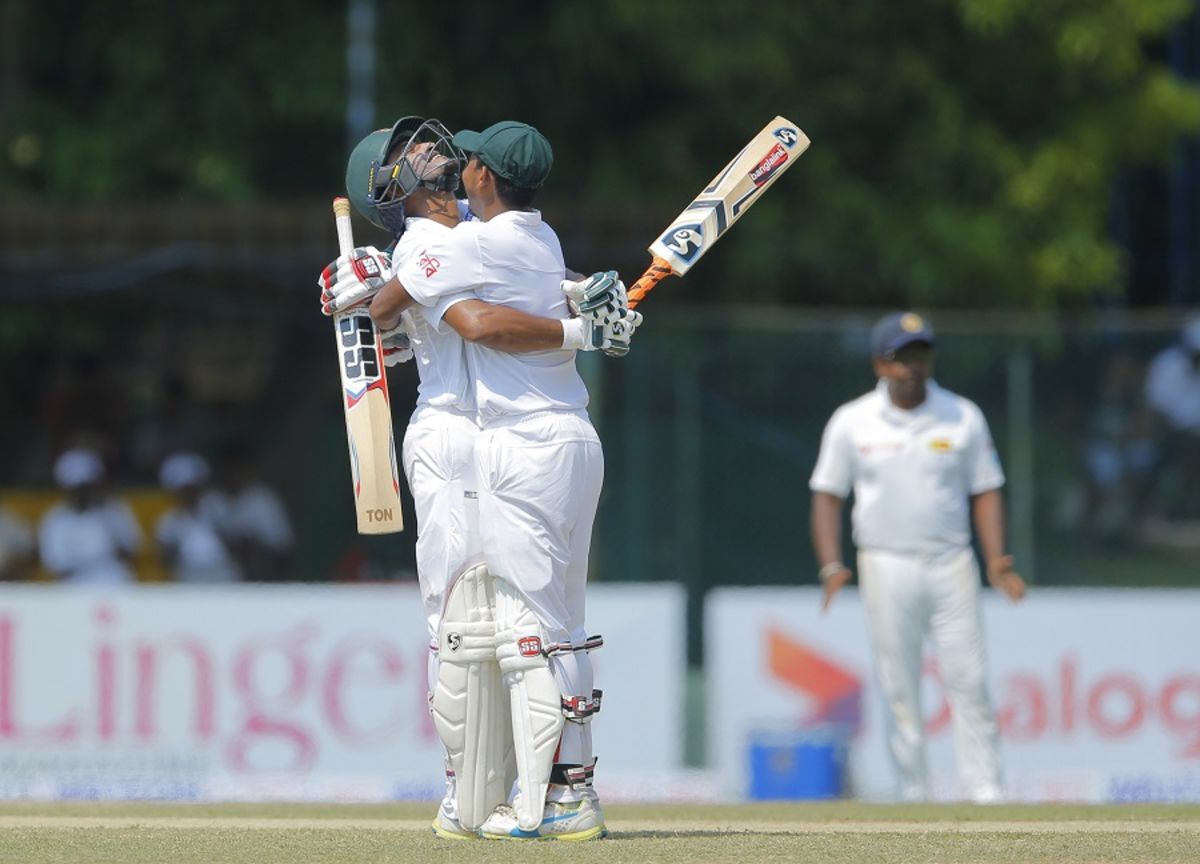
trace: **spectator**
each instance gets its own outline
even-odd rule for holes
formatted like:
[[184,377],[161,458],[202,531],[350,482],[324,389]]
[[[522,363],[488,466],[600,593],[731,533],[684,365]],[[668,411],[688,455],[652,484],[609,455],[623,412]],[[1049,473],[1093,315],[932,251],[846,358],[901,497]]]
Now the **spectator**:
[[10,510],[0,507],[0,581],[23,581],[32,578],[36,561],[34,535],[29,525]]
[[156,524],[155,535],[163,561],[177,582],[225,583],[240,580],[241,573],[220,529],[222,504],[216,494],[208,490],[209,468],[206,462],[195,453],[181,452],[164,459],[160,472],[160,485],[178,497],[178,506],[164,513]]
[[104,463],[95,451],[77,447],[61,454],[55,462],[53,472],[56,483],[67,492],[67,499],[49,510],[39,524],[39,546],[43,565],[58,579],[75,584],[118,584],[133,581],[132,561],[141,543],[141,532],[132,512],[126,503],[105,493],[102,486],[105,476]]
[[1110,356],[1102,377],[1094,408],[1088,420],[1083,452],[1087,481],[1087,494],[1084,513],[1087,530],[1101,537],[1112,538],[1121,535],[1142,512],[1153,472],[1159,461],[1159,445],[1154,435],[1152,415],[1144,400],[1141,365],[1128,352],[1117,352]]
[[1196,496],[1190,482],[1200,469],[1200,317],[1195,317],[1186,322],[1179,342],[1161,351],[1152,359],[1145,385],[1146,400],[1163,426],[1163,470],[1159,472],[1155,493],[1155,504],[1165,518],[1200,518],[1200,496]]
[[221,458],[220,483],[220,525],[245,578],[254,581],[284,581],[290,578],[290,562],[294,538],[288,515],[280,497],[259,478],[255,458],[250,449],[240,443],[226,446]]

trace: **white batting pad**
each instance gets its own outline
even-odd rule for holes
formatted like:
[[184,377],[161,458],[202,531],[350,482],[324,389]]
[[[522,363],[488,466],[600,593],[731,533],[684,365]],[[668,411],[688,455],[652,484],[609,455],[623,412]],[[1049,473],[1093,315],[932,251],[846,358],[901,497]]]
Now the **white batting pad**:
[[468,568],[449,588],[439,633],[440,662],[431,706],[435,727],[444,745],[457,778],[456,800],[460,822],[469,830],[480,826],[496,806],[505,803],[515,775],[513,736],[507,700],[496,655],[493,581],[484,564]]
[[513,801],[518,823],[523,830],[532,831],[541,824],[555,754],[565,721],[560,690],[543,652],[544,640],[540,624],[519,593],[501,578],[494,581],[496,604],[496,654],[510,703],[519,795]]

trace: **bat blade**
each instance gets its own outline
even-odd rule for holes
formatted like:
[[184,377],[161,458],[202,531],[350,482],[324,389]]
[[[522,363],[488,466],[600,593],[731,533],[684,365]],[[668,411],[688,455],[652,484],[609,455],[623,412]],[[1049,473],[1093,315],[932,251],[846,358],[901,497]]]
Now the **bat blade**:
[[[382,534],[403,531],[403,523],[389,394],[378,332],[366,309],[360,307],[336,314],[333,319],[337,347],[358,532],[362,534]],[[338,197],[333,204],[340,250],[343,255],[354,248],[348,200]]]
[[629,291],[630,307],[634,306],[660,281],[670,275],[683,276],[795,161],[809,146],[810,140],[798,126],[782,116],[776,116],[732,158],[648,248],[653,260],[652,265]]

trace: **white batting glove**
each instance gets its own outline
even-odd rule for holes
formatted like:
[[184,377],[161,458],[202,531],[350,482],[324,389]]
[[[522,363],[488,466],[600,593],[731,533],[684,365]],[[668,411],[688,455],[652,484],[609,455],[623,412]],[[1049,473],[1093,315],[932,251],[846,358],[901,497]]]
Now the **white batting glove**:
[[359,247],[340,257],[325,267],[317,281],[322,289],[321,295],[322,313],[329,316],[369,301],[392,277],[391,261],[388,255],[374,247]]
[[561,322],[564,332],[563,348],[586,351],[600,350],[608,356],[619,357],[628,353],[633,333],[643,320],[641,313],[627,309],[620,320],[606,325],[595,325],[585,318],[579,317],[565,320]]
[[625,286],[618,277],[616,271],[597,272],[589,277],[579,281],[565,280],[561,282],[561,287],[573,315],[588,319],[597,325],[607,325],[620,320],[628,307],[628,300]]
[[385,366],[392,367],[411,360],[414,355],[409,336],[402,323],[396,327],[390,330],[380,332],[381,344]]
[[613,357],[625,356],[630,350],[632,337],[637,327],[641,325],[643,318],[642,314],[634,310],[627,309],[621,319],[601,327],[601,349],[605,355]]

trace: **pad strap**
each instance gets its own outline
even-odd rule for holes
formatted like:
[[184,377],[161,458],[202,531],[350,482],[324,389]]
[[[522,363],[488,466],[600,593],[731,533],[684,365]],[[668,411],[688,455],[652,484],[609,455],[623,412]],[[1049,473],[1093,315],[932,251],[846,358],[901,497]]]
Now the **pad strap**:
[[602,690],[594,689],[590,697],[584,696],[563,697],[562,702],[563,713],[568,720],[575,722],[580,722],[599,712],[601,706]]
[[556,654],[571,653],[582,651],[589,651],[603,646],[603,637],[599,635],[587,637],[584,642],[576,644],[568,641],[551,643],[545,646],[542,650],[543,656],[549,657]]
[[550,777],[550,784],[566,786],[574,790],[580,790],[593,786],[594,771],[597,759],[593,759],[590,765],[555,764],[552,769]]

